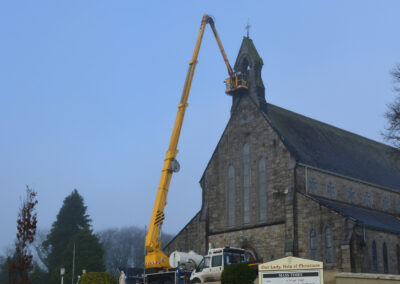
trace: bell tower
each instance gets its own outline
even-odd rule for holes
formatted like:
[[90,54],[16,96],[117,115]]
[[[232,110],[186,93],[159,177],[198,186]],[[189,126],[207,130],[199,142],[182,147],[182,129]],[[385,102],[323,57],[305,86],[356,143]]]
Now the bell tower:
[[247,74],[248,86],[248,90],[243,93],[232,94],[232,104],[231,113],[236,107],[239,101],[241,96],[248,95],[255,102],[257,106],[261,108],[266,104],[265,95],[265,88],[261,76],[261,72],[263,64],[263,60],[259,55],[256,49],[252,40],[246,35],[243,39],[236,61],[234,67],[235,72],[239,72]]

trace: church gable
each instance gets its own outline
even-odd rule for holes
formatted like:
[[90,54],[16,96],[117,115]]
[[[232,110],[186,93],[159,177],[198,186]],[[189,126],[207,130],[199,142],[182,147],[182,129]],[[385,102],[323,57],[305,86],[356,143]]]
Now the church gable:
[[285,218],[284,208],[286,193],[293,190],[294,173],[293,168],[296,163],[275,132],[270,126],[250,96],[243,95],[240,99],[230,118],[229,122],[205,171],[201,182],[203,189],[203,207],[208,207],[209,217],[209,229],[211,234],[229,230],[235,230],[269,223],[284,222]]

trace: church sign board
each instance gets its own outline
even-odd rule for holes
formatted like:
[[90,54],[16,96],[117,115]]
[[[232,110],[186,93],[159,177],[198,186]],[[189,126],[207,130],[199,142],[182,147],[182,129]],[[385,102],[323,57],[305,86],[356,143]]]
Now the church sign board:
[[289,256],[284,258],[272,261],[265,263],[259,265],[259,284],[323,284],[323,263],[321,262],[305,259],[293,257]]

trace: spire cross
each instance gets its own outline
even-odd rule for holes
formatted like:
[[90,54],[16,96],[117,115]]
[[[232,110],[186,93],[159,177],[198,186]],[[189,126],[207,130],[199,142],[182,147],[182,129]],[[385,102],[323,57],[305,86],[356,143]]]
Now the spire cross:
[[247,31],[247,37],[249,37],[249,31],[251,27],[251,25],[249,24],[249,20],[245,28]]

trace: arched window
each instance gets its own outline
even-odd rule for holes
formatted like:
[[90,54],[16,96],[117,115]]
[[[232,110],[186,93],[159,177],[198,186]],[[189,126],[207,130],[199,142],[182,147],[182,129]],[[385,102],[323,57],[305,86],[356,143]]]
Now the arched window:
[[310,256],[311,259],[316,260],[317,258],[317,248],[318,250],[317,236],[316,231],[313,229],[311,229],[309,237]]
[[330,227],[326,227],[325,230],[325,262],[328,263],[333,263],[334,261],[334,252],[332,231]]
[[389,273],[388,265],[388,261],[387,248],[386,243],[383,243],[382,249],[383,255],[383,263],[384,273]]
[[243,221],[245,224],[250,223],[250,213],[251,215],[250,206],[250,148],[249,144],[246,143],[243,147]]
[[267,219],[267,182],[266,165],[265,158],[263,157],[259,160],[258,167],[258,180],[259,200],[259,221],[266,221]]
[[235,223],[235,170],[233,166],[234,165],[230,165],[228,171],[228,196],[227,200],[228,204],[227,203],[228,211],[228,226],[233,226]]
[[373,272],[377,272],[378,268],[377,270],[377,250],[376,243],[374,240],[372,243],[372,270]]

